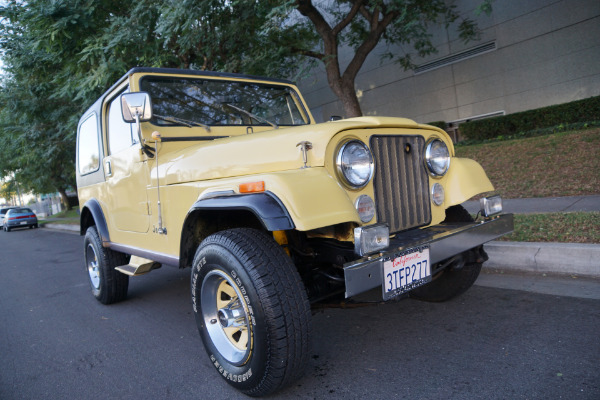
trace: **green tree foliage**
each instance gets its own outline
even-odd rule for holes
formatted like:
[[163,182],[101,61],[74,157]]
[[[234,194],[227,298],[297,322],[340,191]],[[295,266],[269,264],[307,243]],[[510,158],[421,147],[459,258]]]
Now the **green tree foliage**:
[[[407,45],[413,50],[386,54],[408,69],[412,64],[412,57],[430,54],[435,51],[428,29],[429,25],[440,23],[456,27],[465,41],[478,35],[474,23],[468,19],[461,19],[452,4],[443,0],[219,0],[142,0],[131,2],[116,0],[8,0],[0,3],[0,53],[4,66],[0,89],[0,176],[14,176],[25,190],[40,192],[60,191],[66,201],[66,188],[75,187],[74,170],[76,129],[79,117],[113,82],[133,66],[151,66],[225,71],[288,78],[305,74],[320,62],[325,68],[329,85],[341,101],[347,117],[362,115],[354,86],[355,79],[367,57],[377,45]],[[347,65],[341,65],[337,55],[342,47],[353,49],[353,56]],[[485,11],[492,0],[484,0],[481,9]]]
[[14,181],[10,180],[10,181],[4,183],[0,182],[0,198],[4,198],[8,201],[16,196],[17,196],[17,189]]
[[112,18],[125,10],[119,10],[119,1],[110,2],[110,12],[101,8],[96,1],[39,1],[24,2],[10,1],[0,8],[0,35],[4,72],[0,89],[0,151],[3,155],[0,162],[0,171],[4,177],[10,174],[28,190],[44,193],[58,191],[67,205],[66,189],[74,186],[75,133],[79,115],[102,90],[108,81],[121,74],[117,65],[112,65],[106,59],[102,60],[82,57],[82,53],[89,45],[90,32],[102,32],[110,27]]

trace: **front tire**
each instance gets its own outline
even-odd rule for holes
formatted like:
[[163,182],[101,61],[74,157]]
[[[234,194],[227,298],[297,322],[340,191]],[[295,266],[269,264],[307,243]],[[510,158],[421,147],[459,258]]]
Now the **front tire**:
[[[441,302],[449,300],[463,293],[471,287],[478,277],[481,270],[483,261],[487,260],[487,256],[483,250],[482,245],[461,254],[457,259],[444,269],[435,275],[430,283],[415,289],[410,292],[410,297],[420,300],[432,302]],[[461,205],[449,207],[446,211],[446,218],[444,222],[472,222],[475,220],[470,215]]]
[[128,264],[128,258],[125,254],[111,250],[102,246],[102,242],[95,226],[88,228],[84,241],[84,254],[86,266],[91,285],[92,293],[97,300],[104,304],[112,304],[124,300],[127,295],[129,277],[115,269],[115,267]]
[[303,284],[293,263],[284,251],[271,237],[260,231],[252,229],[232,229],[211,235],[202,242],[195,255],[192,272],[192,293],[193,307],[200,335],[212,363],[224,380],[237,389],[250,396],[262,396],[277,391],[299,378],[303,372],[309,357],[310,307]]

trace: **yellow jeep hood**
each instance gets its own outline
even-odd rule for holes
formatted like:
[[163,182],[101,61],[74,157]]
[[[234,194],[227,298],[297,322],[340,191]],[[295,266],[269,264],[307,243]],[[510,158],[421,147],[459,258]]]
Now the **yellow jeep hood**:
[[[382,117],[361,117],[325,123],[277,129],[202,142],[178,151],[171,155],[170,160],[161,169],[166,168],[166,184],[172,184],[255,174],[303,168],[303,155],[298,144],[303,141],[312,142],[312,149],[308,151],[308,167],[324,166],[324,158],[327,146],[332,137],[345,130],[389,127],[408,128],[424,127],[409,119]],[[427,126],[428,130],[434,128]]]

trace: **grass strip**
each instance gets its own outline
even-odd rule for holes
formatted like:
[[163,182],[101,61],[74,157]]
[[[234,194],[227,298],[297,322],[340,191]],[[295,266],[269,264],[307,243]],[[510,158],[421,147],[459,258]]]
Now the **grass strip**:
[[79,213],[77,208],[73,208],[73,209],[60,212],[39,220],[39,224],[42,226],[49,223],[65,224],[72,225],[78,225],[80,221]]
[[569,213],[522,214],[515,214],[515,231],[511,234],[503,237],[499,240],[510,241],[533,242],[552,242],[575,243],[600,243],[600,212],[571,212]]
[[545,136],[465,146],[460,145],[456,146],[456,156],[474,159],[481,164],[498,192],[505,198],[521,198],[590,195],[598,194],[600,183],[600,129],[596,128],[582,131],[563,132]]

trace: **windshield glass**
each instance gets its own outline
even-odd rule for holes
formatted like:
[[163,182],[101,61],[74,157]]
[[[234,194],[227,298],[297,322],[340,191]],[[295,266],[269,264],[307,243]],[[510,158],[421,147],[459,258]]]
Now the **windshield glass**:
[[212,126],[242,125],[277,126],[303,125],[309,123],[302,109],[298,94],[289,87],[275,84],[271,85],[248,82],[211,80],[196,78],[145,77],[140,82],[141,90],[149,93],[152,101],[153,116],[152,123],[156,125],[169,126],[177,125],[186,126],[201,124]]
[[25,213],[33,213],[31,209],[27,208],[16,208],[9,210],[10,212],[10,214]]

